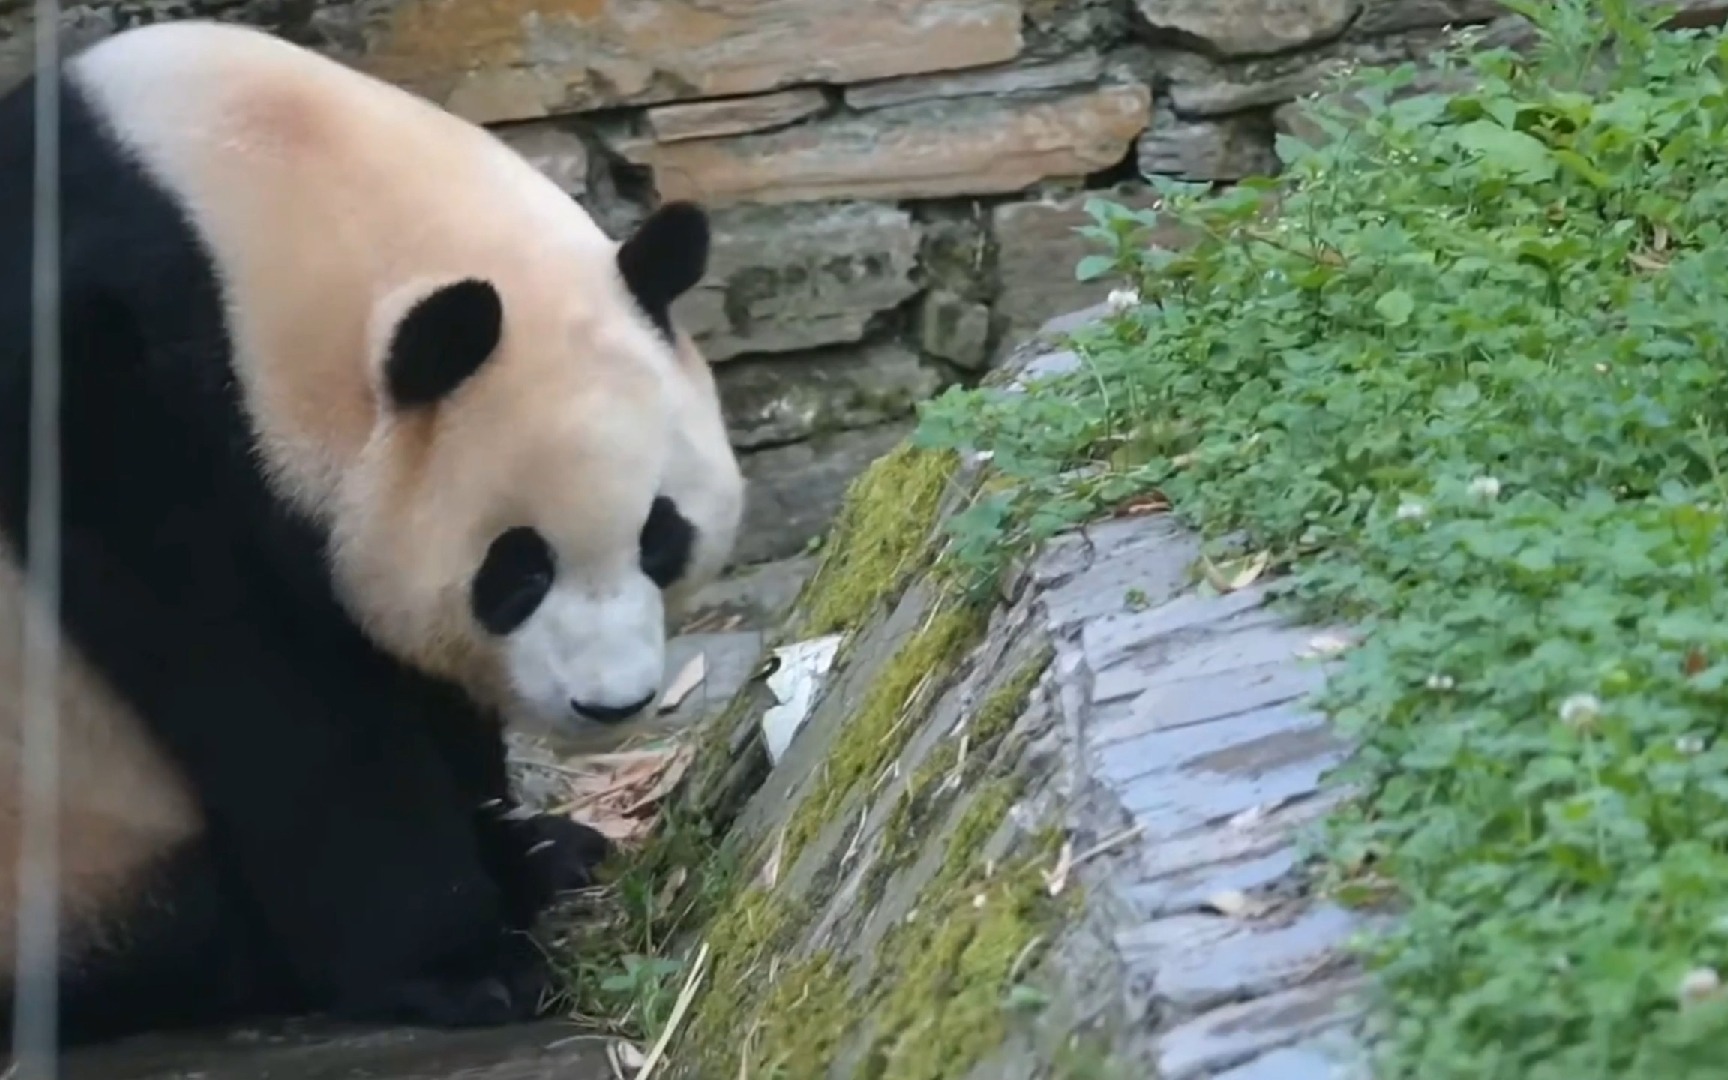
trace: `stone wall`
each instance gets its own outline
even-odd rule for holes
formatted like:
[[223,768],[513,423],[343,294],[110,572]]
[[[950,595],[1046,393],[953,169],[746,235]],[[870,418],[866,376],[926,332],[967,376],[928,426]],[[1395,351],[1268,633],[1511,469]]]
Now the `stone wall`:
[[[1489,0],[93,0],[63,5],[69,42],[87,42],[126,25],[196,15],[258,24],[410,88],[500,132],[615,230],[627,227],[654,197],[696,197],[716,211],[717,245],[710,277],[682,306],[681,315],[716,362],[735,438],[753,485],[741,562],[796,552],[824,528],[847,479],[904,433],[915,403],[988,368],[1011,342],[1053,315],[1098,299],[1072,272],[1085,247],[1075,233],[1089,188],[1132,203],[1150,203],[1142,172],[1223,183],[1277,168],[1271,143],[1293,101],[1317,88],[1330,64],[1421,59],[1440,46],[1446,27],[1495,20],[1501,9]],[[30,65],[29,4],[0,0],[0,78],[8,83]]]

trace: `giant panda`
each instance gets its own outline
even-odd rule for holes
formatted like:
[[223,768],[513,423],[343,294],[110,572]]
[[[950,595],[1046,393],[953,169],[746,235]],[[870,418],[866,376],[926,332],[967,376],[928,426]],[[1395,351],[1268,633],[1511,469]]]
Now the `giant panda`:
[[34,81],[56,77],[60,96],[62,817],[61,1041],[69,1045],[160,1029],[312,1014],[352,1021],[444,1026],[501,1024],[542,1015],[554,980],[527,929],[556,889],[583,882],[608,847],[598,832],[562,819],[524,814],[509,794],[502,738],[507,727],[622,723],[648,709],[662,683],[668,613],[729,560],[744,491],[707,363],[669,309],[705,272],[710,233],[698,206],[666,203],[620,242],[496,136],[409,93],[258,30],[189,20],[123,30],[0,98],[0,755],[13,773],[0,784],[0,973],[12,971],[19,832],[20,635],[29,463]]

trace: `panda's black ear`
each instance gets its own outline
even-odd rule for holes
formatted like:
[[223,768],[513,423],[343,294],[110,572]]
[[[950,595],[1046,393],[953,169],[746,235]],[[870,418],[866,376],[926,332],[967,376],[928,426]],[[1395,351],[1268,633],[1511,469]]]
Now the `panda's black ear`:
[[442,286],[413,304],[394,329],[384,365],[384,381],[391,403],[400,410],[435,404],[445,398],[483,365],[501,340],[503,319],[502,299],[492,284],[474,278]]
[[670,333],[670,308],[673,302],[700,281],[706,272],[710,246],[710,231],[706,213],[693,202],[677,201],[665,203],[650,214],[617,251],[617,263],[626,286],[647,315],[663,333]]

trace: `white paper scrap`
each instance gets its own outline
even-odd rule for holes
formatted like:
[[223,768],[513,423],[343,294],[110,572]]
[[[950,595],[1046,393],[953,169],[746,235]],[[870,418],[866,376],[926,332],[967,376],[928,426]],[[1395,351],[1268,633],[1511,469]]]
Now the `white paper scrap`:
[[792,644],[773,651],[780,665],[766,680],[778,703],[764,713],[761,724],[771,762],[777,765],[797,732],[808,719],[821,686],[832,665],[843,635],[836,634]]

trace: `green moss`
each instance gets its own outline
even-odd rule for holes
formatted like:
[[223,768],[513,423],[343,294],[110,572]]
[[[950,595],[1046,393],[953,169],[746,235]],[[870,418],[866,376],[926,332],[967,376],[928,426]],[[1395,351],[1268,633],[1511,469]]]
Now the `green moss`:
[[794,926],[793,913],[781,896],[752,886],[741,889],[708,925],[702,937],[710,950],[710,972],[681,1040],[689,1063],[683,1074],[698,1077],[736,1076],[740,1038],[760,1011],[761,987],[768,985],[774,953]]
[[972,802],[955,826],[948,843],[946,856],[940,869],[926,888],[925,892],[939,894],[946,892],[975,869],[976,855],[1001,824],[1014,801],[1024,787],[1024,779],[1018,776],[1010,776],[986,784],[971,795]]
[[1048,896],[1042,874],[1055,862],[1061,831],[1047,829],[1017,858],[995,868],[983,857],[984,845],[1005,820],[1020,785],[1004,779],[986,788],[963,816],[944,847],[943,870],[920,894],[915,917],[896,926],[886,938],[867,983],[860,987],[849,968],[825,953],[783,967],[775,956],[799,925],[799,910],[753,888],[716,921],[709,935],[715,966],[677,1058],[687,1076],[790,1078],[822,1075],[851,1040],[868,1036],[861,1076],[866,1080],[958,1080],[1005,1039],[1009,1017],[1004,1002],[1015,978],[1030,971],[1036,944],[1054,924],[1071,913],[1075,889],[1056,900]]
[[[1074,890],[1059,901],[1048,897],[1041,872],[1053,864],[1061,833],[1050,829],[1026,853],[1002,867],[991,867],[982,854],[1024,786],[1021,777],[1004,777],[977,789],[944,845],[941,868],[919,895],[916,917],[892,929],[866,984],[860,988],[845,965],[825,954],[787,964],[783,952],[808,922],[808,908],[749,886],[722,907],[704,935],[712,951],[711,973],[677,1055],[687,1076],[801,1077],[821,1075],[851,1039],[869,1037],[863,1075],[878,1080],[956,1080],[1003,1041],[1009,1019],[1004,1003],[1014,976],[1029,969],[1031,949],[1042,933],[1069,910]],[[888,666],[833,753],[834,762],[852,761],[857,779],[874,773],[899,746],[891,728],[927,672],[946,670],[983,625],[978,611],[955,605],[938,609]],[[988,696],[971,722],[996,737],[1007,730],[1049,657],[1041,652]],[[796,820],[822,821],[848,790],[831,767],[828,780],[809,797]],[[927,762],[908,790],[927,791],[939,782],[945,762]],[[796,857],[789,833],[784,859]]]
[[1030,969],[1032,951],[1048,927],[1070,910],[1074,897],[1050,898],[1042,875],[1052,862],[1060,834],[1053,830],[1028,854],[992,871],[980,858],[983,842],[997,830],[1012,803],[1012,787],[993,789],[970,810],[947,844],[943,872],[922,894],[915,918],[896,927],[884,944],[875,982],[878,992],[870,1012],[877,1035],[861,1074],[868,1080],[958,1080],[1005,1041],[1008,1019],[1004,1000],[1014,977]]
[[[967,722],[968,743],[966,765],[986,761],[996,740],[1008,731],[1024,712],[1031,690],[1052,658],[1052,650],[1046,645],[1033,657],[1016,669],[1009,678],[993,690]],[[917,768],[898,797],[882,830],[887,849],[878,863],[879,870],[891,870],[901,847],[901,843],[928,811],[939,783],[956,767],[953,755],[937,750]]]
[[748,1068],[747,1076],[799,1078],[816,1075],[820,1066],[831,1062],[858,1015],[858,1000],[845,967],[825,951],[778,974],[773,990],[759,1008],[752,1030],[738,1032],[742,1045],[741,1056]]
[[874,868],[884,875],[892,869],[903,849],[903,841],[912,833],[916,823],[923,818],[937,785],[954,765],[948,754],[936,753],[920,765],[902,790],[883,825],[882,834],[886,847]]
[[[991,692],[967,721],[967,748],[964,762],[957,760],[957,751],[938,746],[916,769],[896,799],[882,828],[883,848],[869,870],[862,888],[865,897],[875,898],[886,881],[898,870],[912,848],[911,842],[920,832],[920,824],[951,802],[953,793],[964,789],[980,767],[993,759],[996,743],[1023,713],[1031,690],[1053,654],[1046,645]],[[944,789],[943,781],[959,769],[955,784]]]
[[975,605],[957,601],[939,601],[923,625],[878,672],[856,710],[847,717],[844,728],[826,758],[817,783],[793,815],[786,832],[785,857],[790,865],[854,790],[874,779],[900,752],[916,726],[906,715],[928,701],[928,693],[939,689],[969,647],[978,640],[986,624],[986,613]]
[[959,461],[952,451],[929,452],[904,443],[875,462],[852,482],[832,530],[819,566],[798,601],[802,636],[811,637],[852,630],[863,622],[886,600],[897,595],[931,551],[929,542],[944,491]]
[[971,744],[976,749],[981,749],[1006,732],[1024,713],[1032,690],[1053,658],[1053,649],[1046,644],[991,693],[971,719],[968,728]]

